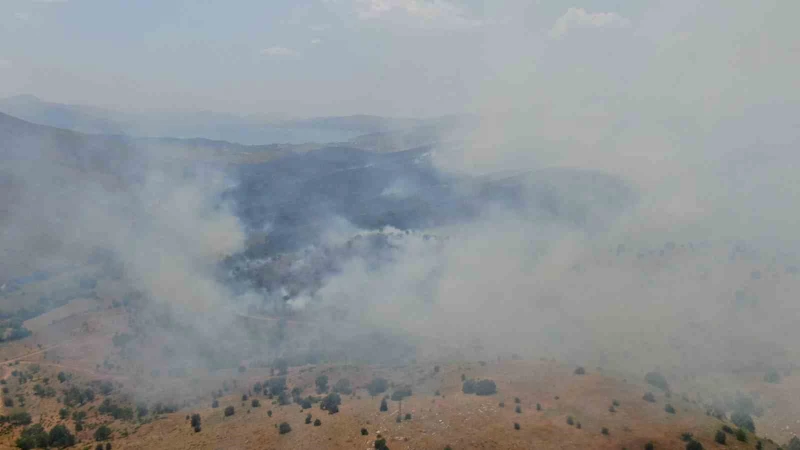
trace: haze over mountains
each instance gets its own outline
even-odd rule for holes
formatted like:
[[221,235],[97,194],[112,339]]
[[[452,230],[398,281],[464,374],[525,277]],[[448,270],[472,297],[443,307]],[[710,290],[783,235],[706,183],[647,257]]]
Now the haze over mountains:
[[406,130],[425,125],[434,125],[449,118],[427,120],[419,119],[388,118],[368,115],[301,119],[249,116],[245,116],[207,111],[161,111],[123,112],[82,105],[71,105],[48,102],[31,95],[19,95],[0,99],[0,111],[30,122],[92,134],[117,135],[122,134],[140,137],[199,138],[227,141],[248,145],[344,142],[361,135]]

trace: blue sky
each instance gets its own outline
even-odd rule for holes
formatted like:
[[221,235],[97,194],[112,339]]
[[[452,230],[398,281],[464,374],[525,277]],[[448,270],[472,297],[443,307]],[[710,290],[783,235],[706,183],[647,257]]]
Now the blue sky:
[[[480,110],[516,87],[542,102],[586,102],[597,96],[629,91],[629,83],[642,91],[644,83],[659,83],[661,69],[678,79],[694,64],[707,64],[711,79],[730,69],[730,60],[689,56],[692,47],[733,58],[742,56],[730,47],[740,38],[756,44],[772,37],[779,45],[769,58],[779,69],[795,75],[791,40],[799,36],[786,16],[797,15],[799,1],[706,1],[701,9],[694,1],[587,0],[573,5],[561,1],[361,0],[241,0],[236,2],[211,0],[2,0],[0,8],[0,97],[28,92],[52,101],[101,105],[122,109],[205,109],[252,114],[315,115],[366,113],[405,116],[424,116]],[[736,70],[755,71],[759,56],[745,55]],[[701,81],[684,89],[696,99],[711,81]],[[777,75],[784,88],[789,77]],[[663,52],[678,47],[677,55]],[[666,82],[664,95],[672,96]]]

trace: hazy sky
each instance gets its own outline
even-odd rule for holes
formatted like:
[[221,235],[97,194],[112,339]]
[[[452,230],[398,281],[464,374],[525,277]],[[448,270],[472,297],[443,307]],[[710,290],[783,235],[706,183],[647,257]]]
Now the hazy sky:
[[1,0],[0,5],[0,96],[30,93],[52,101],[130,108],[206,109],[246,113],[309,115],[368,113],[410,116],[426,116],[490,108],[497,96],[523,96],[538,103],[571,105],[634,99],[672,102],[722,99],[728,102],[797,101],[800,89],[790,89],[800,76],[800,35],[796,25],[800,4],[797,0],[727,0],[707,1],[581,0],[573,3],[554,0],[242,0],[237,2],[213,0]]

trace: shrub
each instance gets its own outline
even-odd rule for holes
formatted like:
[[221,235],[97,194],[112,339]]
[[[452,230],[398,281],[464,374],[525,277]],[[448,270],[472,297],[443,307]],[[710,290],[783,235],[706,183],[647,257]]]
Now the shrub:
[[24,411],[23,411],[13,413],[8,416],[8,422],[13,425],[28,425],[33,421],[29,413]]
[[49,444],[49,436],[41,424],[36,424],[29,427],[27,427],[23,430],[21,435],[16,442],[17,447],[23,449],[28,450],[36,448],[46,448]]
[[352,394],[353,390],[352,389],[350,380],[346,378],[342,378],[337,381],[333,388],[333,392],[341,394],[348,395]]
[[704,449],[703,445],[699,442],[694,440],[692,440],[688,442],[686,446],[686,450],[704,450]]
[[681,436],[681,440],[685,442],[688,442],[693,440],[693,434],[689,432],[683,432]]
[[739,411],[738,411],[731,414],[731,422],[734,423],[737,427],[746,429],[752,433],[755,433],[755,426],[754,422],[752,418],[749,414]]
[[521,403],[521,399],[519,397],[515,397],[514,400],[514,401],[516,404],[520,404]]
[[292,431],[292,429],[290,425],[286,422],[282,422],[279,426],[279,434],[283,435],[288,433]]
[[645,377],[645,381],[649,384],[662,390],[668,392],[670,389],[667,381],[665,377],[661,373],[657,372],[648,372]]
[[577,429],[581,429],[582,427],[581,423],[579,422],[577,422],[575,426],[576,426]]
[[388,380],[381,378],[375,378],[367,385],[367,389],[370,395],[373,396],[380,394],[384,392],[388,389]]
[[305,424],[311,424],[312,422],[312,414],[308,413],[305,419]]
[[251,407],[256,408],[260,407],[260,401],[257,399],[252,399],[251,403]]
[[788,450],[800,450],[800,439],[796,436],[794,436],[790,441],[788,445]]
[[732,434],[734,433],[734,431],[731,427],[727,425],[723,425],[721,429],[721,430],[725,432],[725,433]]
[[612,404],[609,408],[609,412],[614,413],[616,412],[616,409]]
[[718,444],[725,445],[726,443],[726,436],[727,436],[725,432],[721,430],[717,431],[717,432],[715,436],[715,440]]
[[616,407],[619,407],[620,405],[619,401],[616,400],[612,400],[612,405]]
[[241,400],[242,402],[246,402],[248,400],[248,396],[247,394],[243,394]]
[[398,414],[396,417],[396,423],[401,423],[401,416]]
[[191,415],[191,422],[190,424],[192,428],[199,427],[201,424],[201,418],[199,414],[195,413]]
[[94,437],[96,441],[104,441],[109,439],[111,435],[112,431],[111,430],[108,426],[104,425],[103,425],[96,429],[96,430],[94,434]]
[[755,450],[763,450],[763,445],[762,441],[757,441],[757,443],[755,447]]
[[574,420],[572,416],[568,416],[566,420],[566,423],[571,426],[574,425]]
[[53,447],[57,447],[61,448],[75,445],[76,440],[74,435],[70,433],[70,431],[62,424],[60,424],[55,426],[50,430],[49,435],[49,445]]
[[647,392],[643,397],[644,400],[648,402],[655,403],[656,400],[654,396],[651,392]]
[[462,386],[462,392],[466,394],[474,394],[475,392],[475,381],[472,379],[467,380],[463,381]]
[[388,450],[388,448],[386,444],[386,440],[382,438],[378,439],[377,438],[375,442],[374,443],[374,448],[377,450]]
[[541,405],[539,404],[541,403],[537,403],[536,405],[536,409],[537,411],[541,411],[542,409]]
[[219,401],[215,399],[212,402],[212,408],[218,408],[219,406]]
[[267,413],[268,417],[272,417],[272,410],[268,410]]
[[322,423],[320,419],[317,419],[315,420],[313,425],[316,426],[321,426],[321,422]]
[[361,435],[364,436],[368,435],[369,434],[367,429],[366,428],[362,428],[361,431]]
[[644,450],[654,450],[655,448],[654,444],[653,442],[649,442],[644,446]]
[[505,407],[505,403],[504,402],[500,402],[498,406],[501,408],[504,408]]
[[674,414],[677,412],[671,404],[666,404],[664,409],[665,411],[666,412],[670,414]]
[[495,381],[489,380],[479,380],[475,385],[475,394],[481,396],[485,396],[492,395],[496,394],[497,390]]
[[521,412],[521,406],[519,405],[518,404],[515,408],[515,412],[519,414],[521,414],[522,410]]
[[224,412],[224,416],[227,417],[231,416],[235,414],[235,409],[233,406],[229,406],[225,408]]
[[608,428],[604,427],[601,429],[601,433],[604,435],[609,435],[609,431]]
[[736,431],[735,436],[737,440],[743,442],[747,442],[747,435],[746,431],[742,428],[738,428]]
[[404,419],[405,420],[410,420],[412,419],[412,415],[410,413],[406,413]]
[[584,368],[580,366],[576,368],[574,372],[575,375],[584,375],[586,372]]
[[327,375],[321,375],[317,377],[315,381],[317,392],[321,394],[327,392],[329,388],[328,383],[329,379]]
[[520,430],[520,424],[515,422],[514,425],[514,429],[516,430]]

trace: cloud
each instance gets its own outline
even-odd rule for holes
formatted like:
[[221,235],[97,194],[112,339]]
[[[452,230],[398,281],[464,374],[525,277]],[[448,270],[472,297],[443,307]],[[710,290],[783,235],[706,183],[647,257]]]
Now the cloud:
[[390,19],[388,18],[400,19],[408,24],[450,28],[476,27],[483,25],[483,21],[472,17],[459,5],[447,0],[355,0],[356,14],[362,20]]
[[630,20],[614,12],[604,13],[589,13],[585,9],[570,7],[555,23],[549,33],[550,38],[555,39],[559,39],[563,37],[573,28],[627,28],[631,26]]
[[309,27],[310,30],[316,32],[321,32],[329,30],[332,27],[328,24],[322,24],[320,25],[314,25]]
[[5,68],[9,68],[13,65],[11,61],[7,59],[0,58],[0,69]]
[[297,51],[289,48],[278,46],[274,46],[261,50],[261,54],[267,56],[274,56],[278,57],[283,56],[296,56],[300,54]]
[[48,4],[57,3],[68,3],[69,0],[31,0],[31,2],[36,3],[44,3]]
[[18,19],[18,20],[27,21],[31,18],[30,14],[26,12],[18,12],[14,14],[14,17]]
[[316,38],[311,40],[311,44],[312,44],[316,45],[321,43],[323,41],[320,39]]

